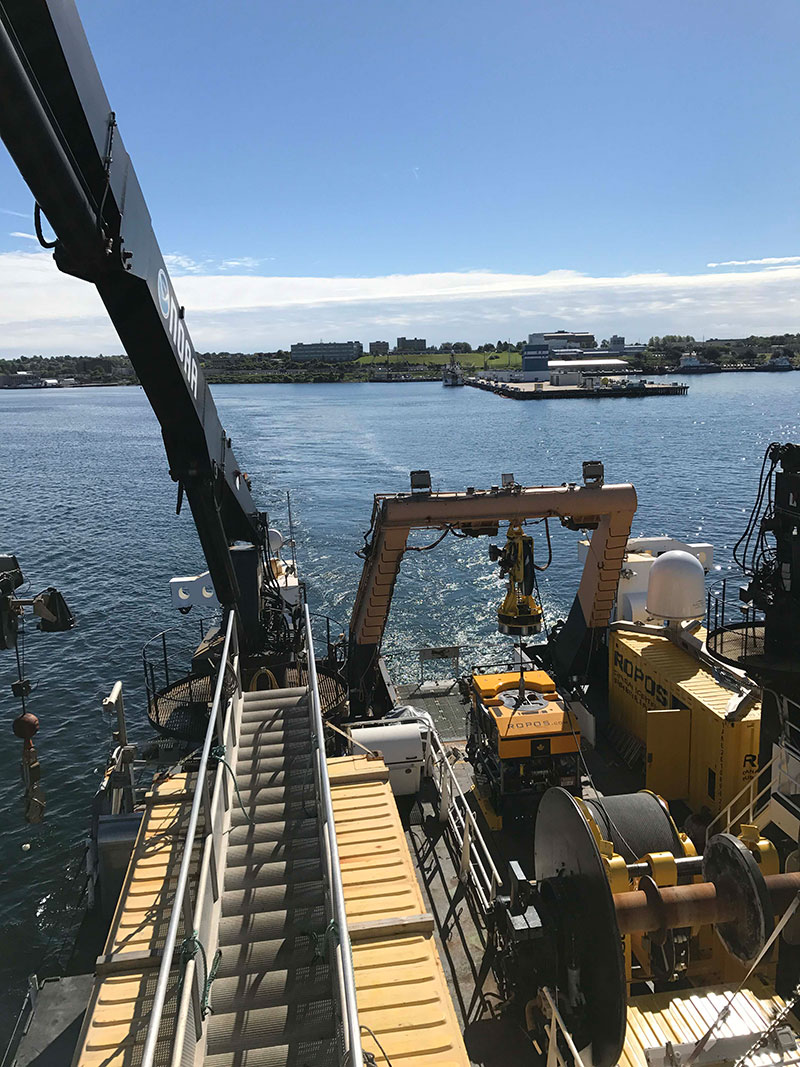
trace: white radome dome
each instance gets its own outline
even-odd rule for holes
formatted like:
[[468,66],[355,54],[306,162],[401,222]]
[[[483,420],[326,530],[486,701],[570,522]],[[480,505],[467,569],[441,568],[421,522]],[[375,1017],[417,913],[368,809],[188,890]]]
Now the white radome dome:
[[650,568],[647,593],[647,610],[650,615],[675,621],[699,619],[705,615],[706,605],[705,578],[703,566],[695,556],[688,552],[680,550],[672,550],[664,553],[657,558]]
[[269,528],[268,533],[268,543],[269,551],[274,555],[278,555],[285,542],[283,535],[277,529]]

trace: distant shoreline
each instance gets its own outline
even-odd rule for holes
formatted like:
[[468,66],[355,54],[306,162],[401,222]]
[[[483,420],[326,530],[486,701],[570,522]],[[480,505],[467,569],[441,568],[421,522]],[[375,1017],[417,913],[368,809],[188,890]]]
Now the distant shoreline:
[[[315,377],[305,376],[287,380],[287,375],[266,375],[255,378],[208,376],[205,381],[210,385],[309,385],[330,384],[341,385],[360,384],[383,385],[439,384],[443,381],[439,375],[398,378],[387,380],[375,380],[368,377],[327,377],[321,374]],[[781,374],[800,369],[795,367],[771,368],[768,363],[757,365],[732,364],[716,367],[711,371],[694,368],[650,368],[643,370],[632,368],[625,372],[626,376],[695,376],[699,374],[756,373]],[[67,390],[78,388],[127,387],[139,385],[138,381],[128,379],[113,381],[78,381],[67,386],[14,386],[0,385],[0,391],[25,393]]]

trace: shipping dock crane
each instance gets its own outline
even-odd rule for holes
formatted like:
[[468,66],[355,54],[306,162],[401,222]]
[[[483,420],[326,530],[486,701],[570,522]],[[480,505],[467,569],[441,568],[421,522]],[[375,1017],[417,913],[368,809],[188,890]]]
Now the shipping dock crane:
[[[34,221],[40,243],[51,248],[59,270],[95,285],[160,424],[171,476],[178,486],[178,512],[185,495],[191,509],[216,596],[223,608],[235,607],[244,648],[255,653],[263,646],[264,573],[268,547],[266,514],[256,508],[249,483],[221,423],[189,333],[184,307],[179,303],[154,233],[146,203],[100,78],[73,0],[3,0],[0,6],[0,135],[35,198]],[[44,239],[43,218],[54,229],[55,241]]]

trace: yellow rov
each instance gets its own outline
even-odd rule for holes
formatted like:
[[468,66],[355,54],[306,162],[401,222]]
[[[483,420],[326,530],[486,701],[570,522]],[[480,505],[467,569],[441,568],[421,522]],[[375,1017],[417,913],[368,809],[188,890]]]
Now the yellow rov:
[[558,692],[552,678],[543,670],[527,670],[523,672],[477,673],[472,676],[467,745],[468,756],[475,769],[476,795],[492,828],[499,829],[504,818],[533,815],[543,793],[552,786],[560,786],[579,796],[581,783],[579,754],[581,737],[577,721]]

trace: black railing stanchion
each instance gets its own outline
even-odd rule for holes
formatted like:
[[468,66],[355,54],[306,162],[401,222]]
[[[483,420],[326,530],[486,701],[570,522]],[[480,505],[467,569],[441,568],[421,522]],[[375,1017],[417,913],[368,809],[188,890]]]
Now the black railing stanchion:
[[151,699],[155,721],[160,724],[160,717],[155,679],[154,674],[154,667],[151,661],[149,665],[150,669],[150,679]]
[[166,631],[164,631],[161,636],[162,636],[163,659],[165,674],[165,683],[168,688],[169,685],[169,675],[168,660],[166,640]]

